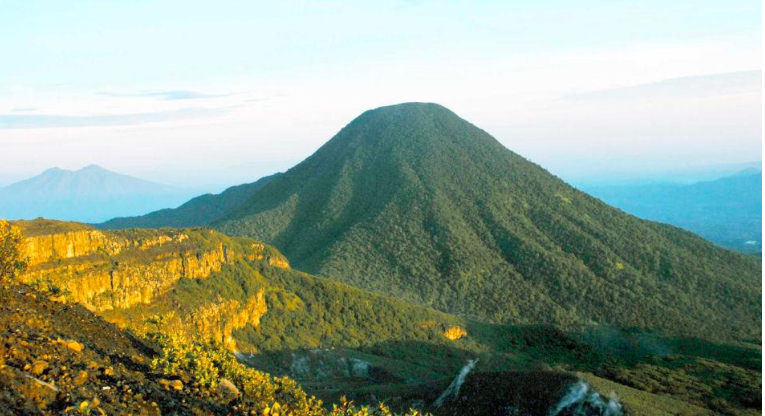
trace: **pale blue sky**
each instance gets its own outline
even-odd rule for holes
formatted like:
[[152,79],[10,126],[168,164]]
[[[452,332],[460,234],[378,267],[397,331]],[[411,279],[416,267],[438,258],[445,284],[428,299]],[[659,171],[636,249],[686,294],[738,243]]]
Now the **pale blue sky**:
[[0,184],[52,166],[75,168],[94,163],[126,173],[177,183],[193,181],[218,185],[256,179],[259,175],[286,168],[306,157],[355,116],[368,108],[405,101],[438,101],[493,134],[507,146],[568,179],[623,170],[658,169],[761,159],[761,71],[761,48],[761,3],[757,1],[484,1],[446,2],[414,1],[341,2],[297,1],[22,1],[0,0],[0,145]]

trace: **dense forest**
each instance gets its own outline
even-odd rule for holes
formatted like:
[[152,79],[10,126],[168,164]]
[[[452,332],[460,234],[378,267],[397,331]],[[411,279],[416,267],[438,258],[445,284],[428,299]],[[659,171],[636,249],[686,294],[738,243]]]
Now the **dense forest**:
[[266,185],[229,216],[212,224],[227,234],[251,236],[269,242],[284,252],[297,268],[469,318],[502,323],[550,323],[569,328],[592,322],[661,329],[672,333],[732,339],[760,337],[760,260],[721,249],[688,232],[635,218],[582,193],[504,147],[492,137],[439,105],[411,103],[371,110],[358,117],[309,158]]

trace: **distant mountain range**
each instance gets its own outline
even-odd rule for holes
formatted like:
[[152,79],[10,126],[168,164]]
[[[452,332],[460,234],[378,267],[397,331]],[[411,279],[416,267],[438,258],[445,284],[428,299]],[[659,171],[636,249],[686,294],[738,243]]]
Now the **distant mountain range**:
[[[760,336],[760,259],[724,250],[692,234],[670,226],[644,221],[611,207],[569,185],[504,147],[490,135],[437,104],[409,103],[364,112],[306,160],[267,183],[244,200],[233,198],[237,206],[226,206],[225,195],[207,197],[193,212],[180,212],[183,218],[196,218],[196,225],[211,225],[227,234],[253,237],[272,244],[285,253],[296,268],[462,316],[499,323],[549,323],[569,328],[596,321],[626,327],[645,327],[681,334],[740,339]],[[174,211],[149,215],[153,227],[173,224]],[[145,226],[149,218],[121,219],[119,227]],[[200,211],[218,205],[212,217]]]
[[564,177],[568,182],[580,189],[585,189],[628,186],[666,184],[675,184],[690,185],[695,183],[712,181],[746,172],[761,172],[762,162],[758,160],[748,162],[716,164],[708,164],[697,166],[668,169],[647,168],[638,172],[609,172],[596,175],[580,177],[572,176]]
[[31,219],[39,217],[86,222],[99,222],[119,216],[138,215],[171,206],[176,206],[193,196],[192,192],[116,173],[95,165],[90,165],[75,171],[52,168],[34,177],[0,188],[0,218],[15,219]]
[[692,231],[722,246],[739,251],[754,253],[762,252],[762,170],[751,168],[729,177],[687,185],[683,184],[667,184],[621,185],[582,187],[583,190],[611,205],[642,218],[670,224]]

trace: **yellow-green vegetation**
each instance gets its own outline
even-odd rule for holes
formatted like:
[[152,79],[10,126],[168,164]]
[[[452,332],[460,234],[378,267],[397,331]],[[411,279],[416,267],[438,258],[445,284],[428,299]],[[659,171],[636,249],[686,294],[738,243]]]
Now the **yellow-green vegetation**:
[[39,218],[34,220],[17,220],[13,221],[13,224],[19,227],[25,237],[32,237],[36,236],[58,234],[70,232],[95,230],[95,227],[81,223],[64,221],[52,220]]
[[[334,403],[332,411],[327,416],[391,416],[394,414],[386,405],[381,403],[377,407],[357,406],[343,398],[339,405],[335,404]],[[426,416],[430,414],[424,414],[416,410],[412,409],[400,416]]]
[[[373,383],[367,378],[361,382],[303,374],[304,385],[321,392],[329,386],[359,398],[399,396],[418,391],[418,383],[452,378],[469,358],[481,357],[476,371],[502,371],[544,367],[567,371],[587,371],[617,382],[626,390],[667,398],[665,409],[672,409],[672,403],[683,404],[677,409],[696,408],[732,414],[759,409],[759,404],[749,400],[760,392],[759,349],[753,346],[713,343],[697,339],[679,339],[648,332],[600,328],[577,335],[549,326],[507,326],[470,321],[350,287],[333,281],[263,264],[233,264],[209,279],[184,281],[154,305],[140,306],[124,312],[129,316],[140,317],[153,312],[167,316],[170,311],[165,305],[179,305],[178,314],[182,316],[195,304],[211,302],[221,294],[232,299],[244,299],[266,287],[268,309],[257,327],[247,326],[234,332],[238,345],[248,355],[247,361],[274,374],[289,374],[295,356],[311,358],[308,349],[319,348],[326,349],[315,360],[327,362],[358,359],[368,362],[386,381]],[[451,342],[442,332],[453,326],[463,327],[469,335]],[[663,390],[657,390],[643,379],[663,386]],[[708,364],[704,371],[697,367],[698,362]],[[337,395],[325,395],[325,399],[338,400]],[[164,324],[172,329],[178,325]],[[152,323],[149,328],[160,328]]]
[[[231,353],[225,349],[223,345],[190,339],[183,336],[156,334],[152,338],[162,346],[161,354],[151,362],[153,369],[172,376],[187,375],[196,386],[214,389],[223,379],[230,380],[242,393],[238,404],[252,413],[271,416],[280,415],[307,416],[393,416],[392,412],[382,403],[373,411],[368,407],[358,407],[343,399],[339,405],[334,405],[331,412],[324,408],[322,402],[313,396],[309,397],[295,381],[287,377],[275,377],[248,367],[237,361]],[[405,416],[415,416],[421,413],[413,410]]]
[[161,345],[161,354],[152,361],[153,369],[172,376],[188,375],[194,385],[204,388],[216,389],[222,378],[230,380],[240,389],[245,405],[260,411],[264,410],[269,403],[278,402],[287,406],[300,415],[318,415],[321,411],[321,402],[307,396],[294,380],[287,378],[272,377],[268,374],[249,368],[237,361],[235,357],[220,344],[194,340],[181,335],[157,334],[152,338]]
[[17,274],[24,270],[27,264],[21,249],[22,234],[19,228],[10,224],[7,220],[0,219],[0,283],[15,278]]

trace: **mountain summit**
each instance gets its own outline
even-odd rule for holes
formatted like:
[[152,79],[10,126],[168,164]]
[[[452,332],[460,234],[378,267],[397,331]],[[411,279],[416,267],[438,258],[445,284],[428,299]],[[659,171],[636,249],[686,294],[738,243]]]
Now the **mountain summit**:
[[485,132],[438,104],[409,103],[369,110],[351,122],[309,158],[268,183],[212,225],[227,233],[258,238],[278,247],[290,258],[294,267],[411,301],[468,317],[502,323],[550,323],[568,327],[597,323],[658,329],[675,333],[725,338],[760,337],[760,259],[730,252],[677,228],[638,219],[581,192],[509,150]]
[[282,249],[297,268],[462,315],[499,322],[548,322],[566,326],[594,322],[667,329],[677,332],[752,335],[760,333],[760,260],[724,251],[687,232],[635,218],[586,195],[504,147],[490,135],[437,104],[409,103],[370,110],[360,115],[310,157],[264,187],[218,225],[223,232],[260,238]]

